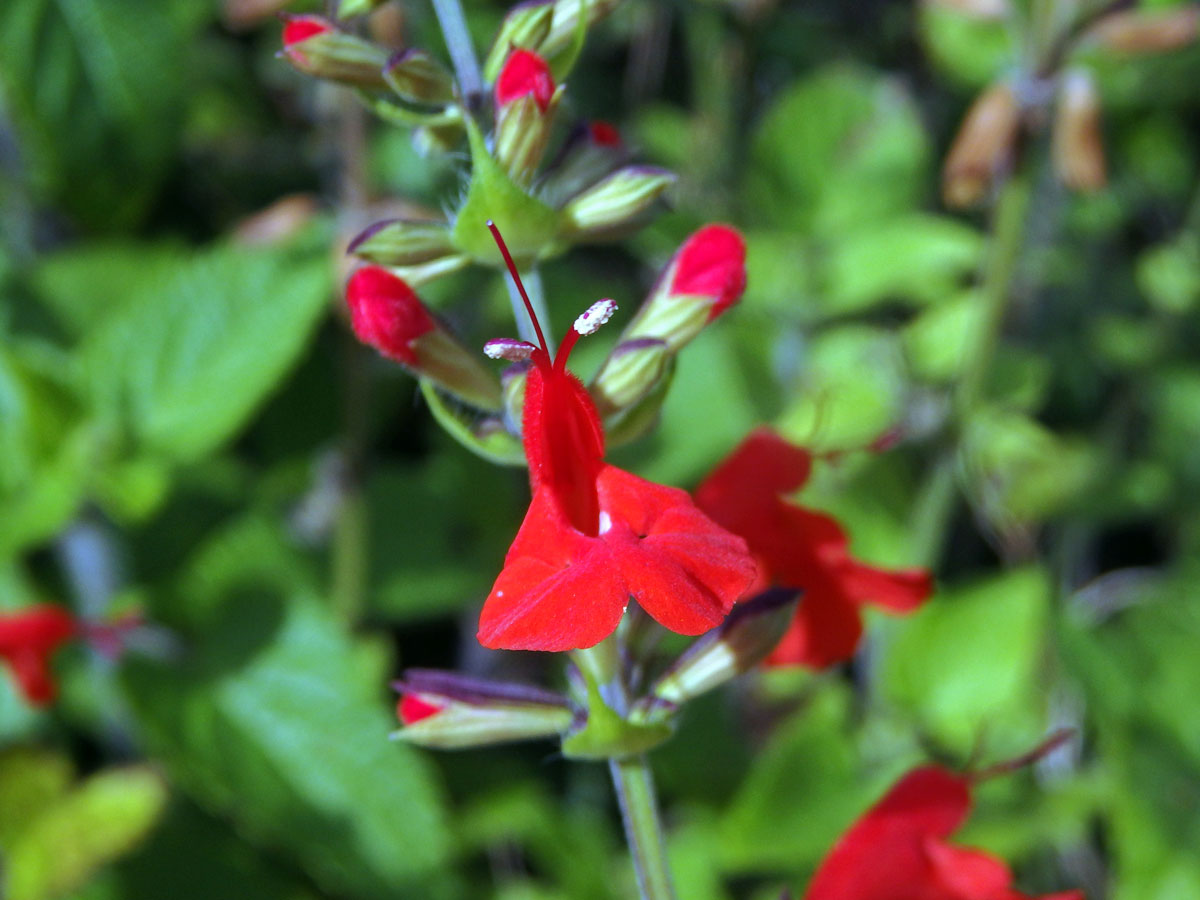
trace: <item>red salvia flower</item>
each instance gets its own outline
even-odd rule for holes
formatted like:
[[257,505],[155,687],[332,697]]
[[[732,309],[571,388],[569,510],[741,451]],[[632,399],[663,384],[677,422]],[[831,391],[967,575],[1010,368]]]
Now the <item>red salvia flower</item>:
[[353,330],[360,340],[374,347],[386,356],[409,366],[417,366],[417,355],[412,345],[414,341],[436,328],[434,320],[408,284],[382,267],[366,266],[355,271],[347,284],[346,299],[351,313]]
[[689,238],[678,253],[676,267],[670,288],[670,294],[704,296],[713,298],[709,314],[709,322],[717,317],[740,298],[746,287],[745,242],[735,229],[722,225],[708,225],[699,230]]
[[536,53],[523,49],[516,49],[508,57],[496,80],[495,87],[495,102],[497,107],[501,107],[525,96],[532,96],[541,112],[545,112],[554,94],[555,84],[548,64]]
[[[930,765],[908,773],[841,837],[816,872],[804,900],[1033,900],[1028,896],[1013,889],[1007,864],[982,851],[948,844],[945,840],[965,822],[971,807],[970,779]],[[1081,891],[1072,891],[1043,896],[1040,900],[1084,900]]]
[[767,662],[771,664],[801,664],[819,669],[851,658],[863,631],[859,606],[869,602],[895,613],[909,612],[920,606],[932,591],[931,575],[923,569],[888,571],[866,565],[850,557],[846,533],[833,517],[784,501],[781,496],[798,490],[808,479],[811,468],[811,455],[766,429],[755,430],[694,492],[698,506],[721,525],[746,539],[765,579],[758,587],[774,584],[804,590],[794,622]]
[[59,647],[78,633],[79,626],[70,614],[62,608],[48,604],[40,604],[13,612],[0,614],[0,655],[10,667],[22,693],[31,704],[42,706],[50,704],[56,696],[57,688],[50,669],[50,658]]
[[[577,338],[593,331],[616,309],[612,301],[601,301],[579,318],[552,360],[539,324],[533,319],[540,346],[523,345],[532,365],[527,379],[523,431],[533,493],[532,503],[482,611],[478,638],[486,647],[556,651],[591,647],[613,633],[631,598],[666,628],[681,634],[699,634],[719,624],[758,575],[744,540],[722,529],[700,511],[684,491],[649,482],[604,462],[604,433],[594,405],[584,386],[565,367]],[[515,280],[516,270],[505,246],[491,226]],[[501,341],[503,352],[511,354],[515,342]]]

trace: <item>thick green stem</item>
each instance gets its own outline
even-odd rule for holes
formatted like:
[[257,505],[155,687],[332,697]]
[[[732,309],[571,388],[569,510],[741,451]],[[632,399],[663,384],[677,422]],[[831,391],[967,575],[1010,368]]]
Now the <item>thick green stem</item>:
[[982,318],[969,346],[964,348],[965,368],[953,395],[948,443],[933,464],[915,507],[914,551],[921,564],[934,567],[938,564],[958,495],[955,478],[958,443],[982,396],[1002,332],[1024,236],[1031,196],[1030,177],[1022,172],[1010,179],[1000,193],[994,216],[991,242],[981,287]]
[[628,844],[630,848],[641,900],[674,900],[676,895],[673,889],[651,771],[646,756],[642,755],[609,760],[609,766],[621,811]]

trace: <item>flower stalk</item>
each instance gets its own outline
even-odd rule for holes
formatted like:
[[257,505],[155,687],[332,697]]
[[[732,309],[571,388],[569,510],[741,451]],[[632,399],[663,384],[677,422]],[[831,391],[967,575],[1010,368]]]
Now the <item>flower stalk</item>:
[[641,900],[675,900],[676,895],[673,888],[651,770],[645,753],[634,756],[609,760],[609,768],[620,808],[627,840],[631,854]]

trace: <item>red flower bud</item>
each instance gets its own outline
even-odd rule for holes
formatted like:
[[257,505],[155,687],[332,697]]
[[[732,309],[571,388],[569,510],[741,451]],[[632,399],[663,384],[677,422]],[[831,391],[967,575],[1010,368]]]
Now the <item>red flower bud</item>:
[[332,31],[333,27],[329,22],[318,16],[312,15],[302,15],[288,18],[283,28],[282,39],[286,50],[317,35]]
[[715,298],[707,317],[710,322],[740,299],[746,285],[745,244],[740,234],[732,228],[722,225],[708,225],[693,234],[679,251],[676,269],[669,291],[671,295],[709,296]]
[[498,108],[526,96],[532,96],[540,110],[544,113],[547,109],[555,90],[555,84],[548,65],[538,54],[522,49],[517,49],[512,52],[497,78],[495,86],[495,101]]
[[22,693],[31,704],[42,706],[51,703],[57,692],[49,666],[50,657],[59,647],[78,632],[78,624],[65,609],[44,603],[0,616],[0,655],[11,668]]
[[418,361],[411,343],[436,327],[433,319],[410,286],[402,280],[381,267],[367,266],[356,271],[347,283],[346,300],[351,312],[353,329],[360,340],[374,347],[387,357],[414,367]]
[[400,699],[397,705],[397,716],[404,726],[408,726],[439,713],[444,707],[428,702],[413,694],[404,694]]

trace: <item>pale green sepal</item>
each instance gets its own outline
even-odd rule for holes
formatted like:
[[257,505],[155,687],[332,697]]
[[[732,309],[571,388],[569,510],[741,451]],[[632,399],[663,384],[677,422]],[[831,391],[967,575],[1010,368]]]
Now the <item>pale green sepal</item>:
[[481,417],[478,411],[469,407],[457,405],[444,395],[430,379],[419,378],[421,391],[435,419],[447,432],[464,446],[483,458],[500,465],[525,466],[525,457],[521,443],[504,429],[496,417]]
[[394,266],[388,268],[391,272],[414,288],[466,267],[471,262],[470,258],[462,254],[450,255],[424,263],[408,266]]
[[663,169],[639,166],[620,169],[571,200],[563,209],[567,227],[576,235],[612,235],[636,226],[662,195],[674,183],[676,175]]
[[632,723],[624,719],[605,702],[595,681],[585,673],[588,698],[588,713],[586,722],[581,729],[567,736],[562,743],[563,754],[566,758],[596,760],[626,757],[642,753],[666,741],[673,734],[673,728],[668,723],[657,723],[646,725]]
[[569,709],[530,705],[524,706],[515,704],[493,707],[476,707],[450,702],[443,710],[391,733],[390,738],[425,747],[435,749],[459,749],[551,737],[563,734],[571,725],[573,717]]
[[446,67],[424,50],[413,48],[392,57],[383,70],[383,77],[391,88],[404,100],[411,103],[435,105],[444,105],[455,101],[456,89],[454,77]]
[[675,370],[675,358],[671,357],[662,375],[642,399],[626,409],[618,411],[604,419],[606,442],[611,449],[631,442],[645,435],[656,423],[671,385]]
[[349,252],[358,257],[385,266],[412,266],[440,259],[454,252],[447,224],[435,222],[393,220],[376,226],[358,238],[349,248]]
[[459,107],[452,105],[436,111],[420,111],[401,106],[384,98],[376,97],[360,91],[358,95],[361,101],[381,118],[390,123],[410,128],[423,127],[443,127],[460,125],[464,118]]
[[483,135],[473,121],[468,118],[463,120],[468,134],[472,160],[472,176],[466,199],[456,214],[451,234],[458,249],[480,263],[495,268],[504,268],[504,262],[486,225],[489,220],[494,222],[502,234],[518,266],[528,265],[551,250],[560,225],[561,215],[524,191],[507,175],[488,152]]

